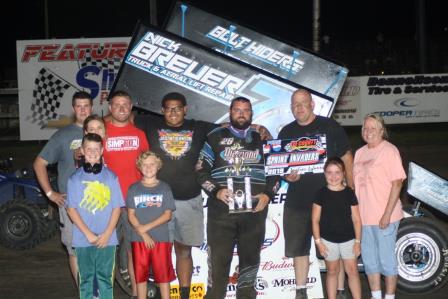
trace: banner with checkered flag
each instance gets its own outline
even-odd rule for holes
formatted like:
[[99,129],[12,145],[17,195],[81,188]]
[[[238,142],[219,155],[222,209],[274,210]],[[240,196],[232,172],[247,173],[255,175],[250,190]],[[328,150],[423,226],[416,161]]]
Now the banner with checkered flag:
[[46,68],[42,68],[35,80],[35,86],[33,92],[33,100],[31,104],[31,115],[27,118],[31,123],[39,125],[41,128],[45,126],[47,120],[58,119],[58,109],[61,104],[61,100],[68,88],[75,87]]
[[92,51],[96,51],[97,54],[98,52],[98,56],[102,56],[99,54],[106,50],[104,50],[104,46],[100,46],[99,48],[95,49],[86,49],[85,59],[80,63],[80,68],[82,68],[86,66],[96,66],[102,69],[106,69],[111,73],[118,73],[121,64],[121,60],[123,60],[118,57],[115,57],[111,59],[106,58],[108,57],[102,58],[96,58],[92,57]]

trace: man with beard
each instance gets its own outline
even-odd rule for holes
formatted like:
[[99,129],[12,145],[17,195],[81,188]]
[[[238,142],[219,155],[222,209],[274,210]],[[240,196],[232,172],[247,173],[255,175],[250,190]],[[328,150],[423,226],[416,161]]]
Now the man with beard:
[[[267,206],[271,198],[275,195],[274,178],[266,178],[264,174],[264,166],[262,154],[262,141],[259,135],[251,126],[253,110],[250,101],[243,97],[238,97],[232,100],[230,107],[230,126],[217,128],[208,134],[197,165],[198,181],[209,196],[208,203],[208,216],[207,226],[209,265],[209,279],[206,299],[221,299],[225,297],[229,271],[236,244],[239,257],[239,273],[236,298],[256,298],[256,291],[254,286],[260,261],[260,253],[265,234],[265,223],[268,211]],[[229,213],[229,202],[232,202],[238,193],[247,192],[245,183],[249,176],[254,209],[248,212],[238,213]],[[237,192],[230,191],[226,182],[229,177],[233,182],[233,189]]]
[[[180,286],[180,299],[188,299],[193,271],[192,247],[202,246],[204,239],[203,202],[200,186],[197,182],[194,170],[201,150],[209,132],[219,125],[198,120],[184,119],[188,111],[187,100],[183,94],[176,92],[170,92],[164,96],[161,102],[161,110],[163,118],[153,115],[136,115],[134,121],[137,126],[145,132],[152,150],[160,156],[164,165],[158,174],[158,178],[168,183],[172,189],[176,208],[169,224],[170,234],[173,240],[176,257],[176,271]],[[266,138],[269,133],[263,126],[251,125]]]

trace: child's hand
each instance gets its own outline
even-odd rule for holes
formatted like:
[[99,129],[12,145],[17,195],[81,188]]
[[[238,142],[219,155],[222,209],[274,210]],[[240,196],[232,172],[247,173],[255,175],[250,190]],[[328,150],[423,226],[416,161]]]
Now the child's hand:
[[318,249],[320,253],[323,257],[327,257],[328,255],[327,250],[328,252],[328,248],[321,242],[318,244],[317,245]]
[[142,235],[146,235],[146,231],[143,225],[139,225],[135,227],[135,229],[139,235],[141,235],[143,237]]
[[355,255],[355,257],[359,257],[361,253],[361,244],[356,242],[355,242],[353,246],[353,252]]
[[104,233],[100,235],[99,235],[95,243],[95,246],[98,248],[104,248],[108,245],[110,237],[111,236],[105,233]]
[[147,234],[145,233],[146,234],[142,234],[142,237],[145,244],[148,249],[151,249],[155,247],[155,243],[153,239]]
[[95,245],[96,241],[97,243],[98,237],[98,236],[92,233],[90,233],[86,235],[86,237],[89,243]]

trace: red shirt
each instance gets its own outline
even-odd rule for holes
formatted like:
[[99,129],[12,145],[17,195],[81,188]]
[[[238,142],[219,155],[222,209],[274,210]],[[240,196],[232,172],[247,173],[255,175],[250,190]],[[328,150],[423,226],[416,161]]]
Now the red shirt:
[[137,128],[132,124],[129,124],[123,127],[117,127],[110,122],[106,122],[106,135],[103,154],[104,160],[108,168],[112,170],[118,177],[124,200],[126,198],[127,192],[130,185],[141,179],[141,174],[136,165],[136,161],[139,154],[150,149],[145,133],[141,130]]

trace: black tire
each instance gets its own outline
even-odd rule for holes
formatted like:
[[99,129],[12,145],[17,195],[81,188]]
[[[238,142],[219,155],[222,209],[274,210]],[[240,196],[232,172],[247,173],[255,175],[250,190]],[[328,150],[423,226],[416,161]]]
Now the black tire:
[[0,207],[0,243],[8,248],[19,249],[29,249],[34,247],[46,239],[44,237],[46,229],[46,220],[42,214],[40,208],[36,205],[31,204],[21,199],[15,199],[9,201]]
[[397,257],[399,277],[398,278],[398,289],[402,292],[412,294],[417,294],[432,293],[447,283],[448,279],[448,240],[441,223],[435,220],[423,217],[410,217],[402,220],[399,227],[398,232],[395,252]]

